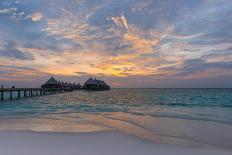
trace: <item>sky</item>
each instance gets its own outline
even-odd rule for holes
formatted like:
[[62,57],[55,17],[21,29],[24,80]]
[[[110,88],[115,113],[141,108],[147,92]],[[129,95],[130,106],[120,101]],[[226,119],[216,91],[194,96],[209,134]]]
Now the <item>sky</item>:
[[90,76],[99,78],[104,80],[113,87],[140,88],[165,88],[220,87],[225,88],[232,87],[232,0],[0,0],[0,83],[7,87],[14,85],[17,87],[38,87],[52,75],[59,80],[79,83],[83,84]]

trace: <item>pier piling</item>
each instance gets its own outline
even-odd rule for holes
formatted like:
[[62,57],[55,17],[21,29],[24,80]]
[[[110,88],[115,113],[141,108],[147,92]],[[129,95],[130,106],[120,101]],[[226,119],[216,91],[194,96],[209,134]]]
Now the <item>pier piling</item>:
[[5,92],[1,91],[1,99],[3,102],[4,98],[4,93]]
[[24,96],[26,99],[27,95],[26,91],[24,91],[24,92]]
[[20,99],[21,95],[19,90],[18,93],[18,99]]
[[13,97],[13,91],[10,91],[10,98],[12,101]]

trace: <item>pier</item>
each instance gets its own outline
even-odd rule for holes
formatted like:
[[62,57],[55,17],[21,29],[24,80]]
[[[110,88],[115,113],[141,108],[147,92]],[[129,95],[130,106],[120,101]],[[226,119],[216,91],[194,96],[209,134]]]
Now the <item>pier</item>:
[[56,94],[74,91],[75,90],[82,90],[101,91],[110,90],[110,86],[105,83],[104,81],[96,79],[97,78],[90,78],[85,82],[83,86],[81,86],[78,82],[78,84],[58,81],[52,76],[48,81],[41,85],[41,88],[15,88],[15,86],[12,86],[12,88],[4,88],[2,84],[2,86],[0,89],[0,101],[11,100],[16,99],[27,98],[36,96],[40,96]]
[[[32,97],[36,96],[40,96],[56,94],[68,92],[72,91],[75,89],[65,88],[0,88],[0,100],[3,101],[7,99],[8,100],[18,99]],[[7,98],[6,94],[10,95]],[[16,96],[13,96],[13,94],[16,94]]]

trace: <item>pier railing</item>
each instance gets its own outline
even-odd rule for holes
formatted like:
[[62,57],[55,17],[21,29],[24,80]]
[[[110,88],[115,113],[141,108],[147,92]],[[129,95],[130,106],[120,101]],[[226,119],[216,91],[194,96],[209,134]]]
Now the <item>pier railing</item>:
[[[65,88],[0,88],[0,100],[3,101],[7,99],[11,100],[16,99],[31,97],[36,96],[40,96],[56,94],[61,93],[73,91],[75,89]],[[8,95],[8,96],[6,95],[7,93]],[[14,96],[15,95],[17,96]]]

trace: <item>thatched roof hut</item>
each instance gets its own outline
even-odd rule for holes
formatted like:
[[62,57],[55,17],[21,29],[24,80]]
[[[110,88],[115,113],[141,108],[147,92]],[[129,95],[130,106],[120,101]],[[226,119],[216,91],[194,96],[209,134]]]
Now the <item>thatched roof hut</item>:
[[83,88],[85,89],[94,90],[109,90],[110,88],[111,87],[107,85],[104,81],[100,80],[99,80],[95,78],[90,77],[84,84]]
[[60,82],[59,82],[52,76],[43,86],[42,84],[42,88],[61,88],[62,86]]

